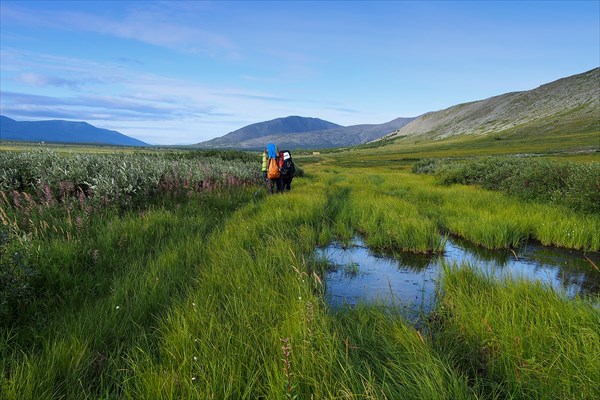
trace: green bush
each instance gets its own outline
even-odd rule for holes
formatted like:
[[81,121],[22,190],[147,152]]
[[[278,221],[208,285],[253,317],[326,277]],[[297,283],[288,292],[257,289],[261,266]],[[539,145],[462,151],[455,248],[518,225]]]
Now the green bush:
[[425,158],[427,159],[422,159],[414,163],[412,167],[412,172],[420,174],[434,174],[443,162],[441,159]]
[[113,203],[122,206],[129,206],[133,202],[141,202],[158,193],[169,193],[178,194],[212,189],[218,186],[233,186],[257,182],[260,175],[260,162],[256,155],[239,152],[201,152],[154,154],[81,154],[61,155],[49,149],[40,149],[35,151],[19,153],[5,152],[0,153],[0,192],[26,192],[47,203],[55,200],[62,201],[69,197],[86,197],[99,204]]
[[482,158],[463,160],[448,160],[430,159],[422,160],[414,164],[412,172],[432,174],[438,177],[440,183],[445,184],[457,183],[471,185],[477,185],[490,190],[497,190],[518,196],[522,199],[549,202],[564,205],[575,210],[593,213],[600,212],[600,163],[573,163],[522,157],[487,157]]
[[159,156],[177,160],[190,159],[217,158],[226,161],[239,161],[247,163],[255,163],[260,166],[261,156],[258,152],[251,152],[235,150],[195,150],[193,151],[185,151],[164,153]]
[[296,164],[295,166],[296,170],[294,176],[297,177],[305,177],[305,173],[304,169],[299,166]]

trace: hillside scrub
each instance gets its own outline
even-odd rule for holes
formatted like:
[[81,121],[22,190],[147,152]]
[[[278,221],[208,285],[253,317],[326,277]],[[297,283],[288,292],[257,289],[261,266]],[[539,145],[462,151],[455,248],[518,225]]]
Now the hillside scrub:
[[596,162],[584,163],[562,162],[544,159],[520,157],[487,157],[462,160],[424,159],[414,164],[412,172],[432,174],[436,176],[441,184],[449,184],[458,183],[471,185],[475,184],[487,189],[502,191],[519,197],[525,200],[533,200],[563,205],[578,211],[600,214],[600,163]]

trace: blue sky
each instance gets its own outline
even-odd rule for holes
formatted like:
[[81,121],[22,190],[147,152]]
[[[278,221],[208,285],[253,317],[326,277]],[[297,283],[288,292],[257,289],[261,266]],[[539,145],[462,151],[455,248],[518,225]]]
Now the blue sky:
[[600,1],[411,2],[407,1],[362,2],[358,1],[237,2],[117,1],[0,1],[0,113],[17,120],[61,119],[88,122],[98,127],[112,129],[152,144],[191,144],[218,137],[249,124],[292,115],[321,118],[342,125],[386,122],[399,117],[412,117],[458,104],[514,91],[529,90],[557,79],[590,70],[600,65]]

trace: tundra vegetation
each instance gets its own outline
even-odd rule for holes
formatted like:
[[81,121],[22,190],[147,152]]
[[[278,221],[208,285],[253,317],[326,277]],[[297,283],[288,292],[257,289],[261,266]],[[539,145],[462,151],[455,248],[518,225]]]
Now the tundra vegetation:
[[[404,252],[431,253],[441,251],[445,235],[458,235],[486,248],[509,248],[529,240],[572,249],[600,251],[600,217],[597,211],[599,164],[578,158],[569,165],[547,158],[543,161],[507,159],[414,162],[410,154],[387,154],[383,163],[368,149],[295,159],[307,173],[294,181],[292,191],[281,195],[256,194],[260,159],[257,154],[148,151],[134,154],[59,153],[41,149],[23,152],[1,151],[0,240],[0,397],[8,399],[157,398],[224,398],[529,399],[600,398],[600,300],[597,295],[571,298],[538,282],[489,277],[469,265],[447,265],[437,285],[439,293],[430,313],[416,321],[406,320],[399,309],[379,304],[329,309],[324,299],[326,264],[312,256],[316,246],[361,235],[370,247],[392,254]],[[479,179],[514,163],[521,174],[506,173],[508,181]],[[534,177],[549,178],[546,190],[539,181],[523,185]],[[553,177],[566,184],[556,188]]]

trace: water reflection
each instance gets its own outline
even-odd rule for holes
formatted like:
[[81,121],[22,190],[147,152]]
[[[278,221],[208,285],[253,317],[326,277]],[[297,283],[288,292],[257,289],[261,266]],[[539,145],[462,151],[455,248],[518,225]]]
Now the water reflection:
[[356,238],[349,247],[334,242],[329,247],[316,249],[317,257],[326,260],[332,267],[326,278],[326,301],[335,308],[344,304],[354,305],[360,302],[380,302],[390,305],[401,305],[408,309],[426,311],[432,303],[432,298],[435,294],[435,282],[441,269],[442,262],[463,264],[467,263],[496,276],[501,277],[507,275],[520,276],[533,280],[540,280],[565,291],[568,296],[572,297],[578,294],[593,293],[600,293],[600,273],[590,262],[600,266],[600,253],[594,252],[586,253],[549,247],[530,243],[514,250],[490,250],[479,247],[458,238],[449,238],[446,242],[443,254],[433,256],[405,253],[393,257],[375,253],[369,250],[360,238]]

